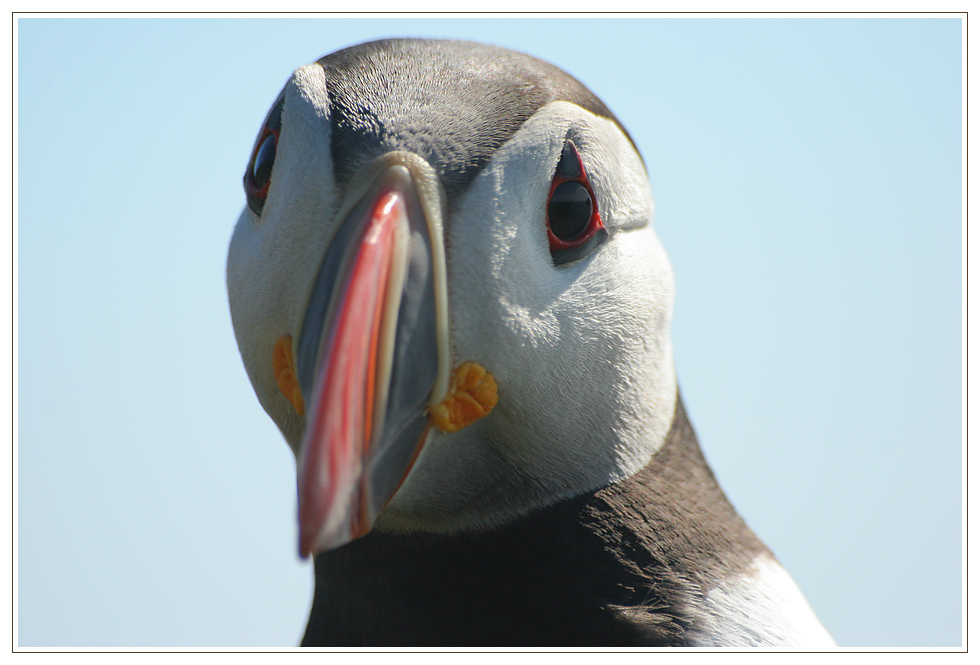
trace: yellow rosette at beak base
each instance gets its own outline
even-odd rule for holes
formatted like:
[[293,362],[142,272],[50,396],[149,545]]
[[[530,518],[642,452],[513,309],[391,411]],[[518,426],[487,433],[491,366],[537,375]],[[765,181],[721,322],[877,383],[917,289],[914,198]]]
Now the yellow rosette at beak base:
[[456,369],[451,378],[448,396],[430,411],[430,422],[441,431],[448,433],[457,432],[490,413],[497,403],[497,384],[492,374],[479,364],[474,362],[464,362]]

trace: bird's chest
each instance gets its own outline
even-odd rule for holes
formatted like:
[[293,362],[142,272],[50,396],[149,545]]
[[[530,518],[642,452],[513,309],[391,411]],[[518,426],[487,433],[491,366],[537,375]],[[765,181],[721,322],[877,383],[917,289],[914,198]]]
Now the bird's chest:
[[520,528],[492,538],[482,537],[431,540],[424,543],[369,537],[317,559],[317,590],[304,645],[563,646],[607,646],[613,644],[662,644],[661,636],[655,636],[614,609],[633,602],[637,592],[628,575],[596,541],[568,542],[568,534],[553,539]]

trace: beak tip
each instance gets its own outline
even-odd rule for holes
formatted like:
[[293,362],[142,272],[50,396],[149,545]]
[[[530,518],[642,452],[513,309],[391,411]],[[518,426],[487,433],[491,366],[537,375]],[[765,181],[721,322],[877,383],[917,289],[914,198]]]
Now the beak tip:
[[301,559],[307,559],[321,552],[333,549],[347,541],[340,541],[337,536],[326,533],[320,528],[305,526],[301,522],[299,537],[299,555]]
[[313,547],[313,539],[310,534],[308,529],[303,528],[303,524],[300,520],[300,529],[298,539],[298,552],[300,559],[305,560],[311,556]]
[[298,552],[300,559],[305,560],[309,558],[312,554],[312,543],[310,538],[305,533],[301,533],[299,539],[299,547]]

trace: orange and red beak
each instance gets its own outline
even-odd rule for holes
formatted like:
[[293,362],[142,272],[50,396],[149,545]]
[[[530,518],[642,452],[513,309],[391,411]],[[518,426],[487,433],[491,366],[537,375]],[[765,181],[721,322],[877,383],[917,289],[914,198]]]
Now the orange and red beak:
[[445,274],[441,220],[439,205],[423,201],[410,169],[396,161],[377,172],[366,192],[342,216],[311,291],[296,351],[297,376],[306,406],[306,428],[299,455],[298,482],[301,556],[338,547],[369,532],[379,513],[409,472],[428,434],[428,408],[442,399],[447,389],[449,356]]

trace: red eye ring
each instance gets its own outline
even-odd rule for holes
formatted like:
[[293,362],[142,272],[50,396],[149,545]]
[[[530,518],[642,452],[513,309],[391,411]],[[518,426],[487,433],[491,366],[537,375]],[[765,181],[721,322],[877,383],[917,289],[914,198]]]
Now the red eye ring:
[[[260,187],[256,182],[256,176],[257,160],[267,144],[266,141],[271,136],[274,140],[272,145],[273,151],[273,158],[279,141],[280,129],[275,130],[265,127],[255,143],[245,178],[246,193],[250,196],[258,197],[263,199],[267,196],[271,180],[268,173],[264,178],[264,181]],[[271,171],[271,162],[269,170]]]
[[243,180],[248,205],[254,214],[260,217],[271,185],[271,177],[276,157],[281,128],[283,101],[283,97],[280,97],[267,115],[265,123],[254,145]]
[[608,236],[600,215],[594,192],[589,182],[580,156],[573,142],[568,139],[565,144],[550,187],[546,212],[548,240],[554,263],[558,265],[581,258]]

